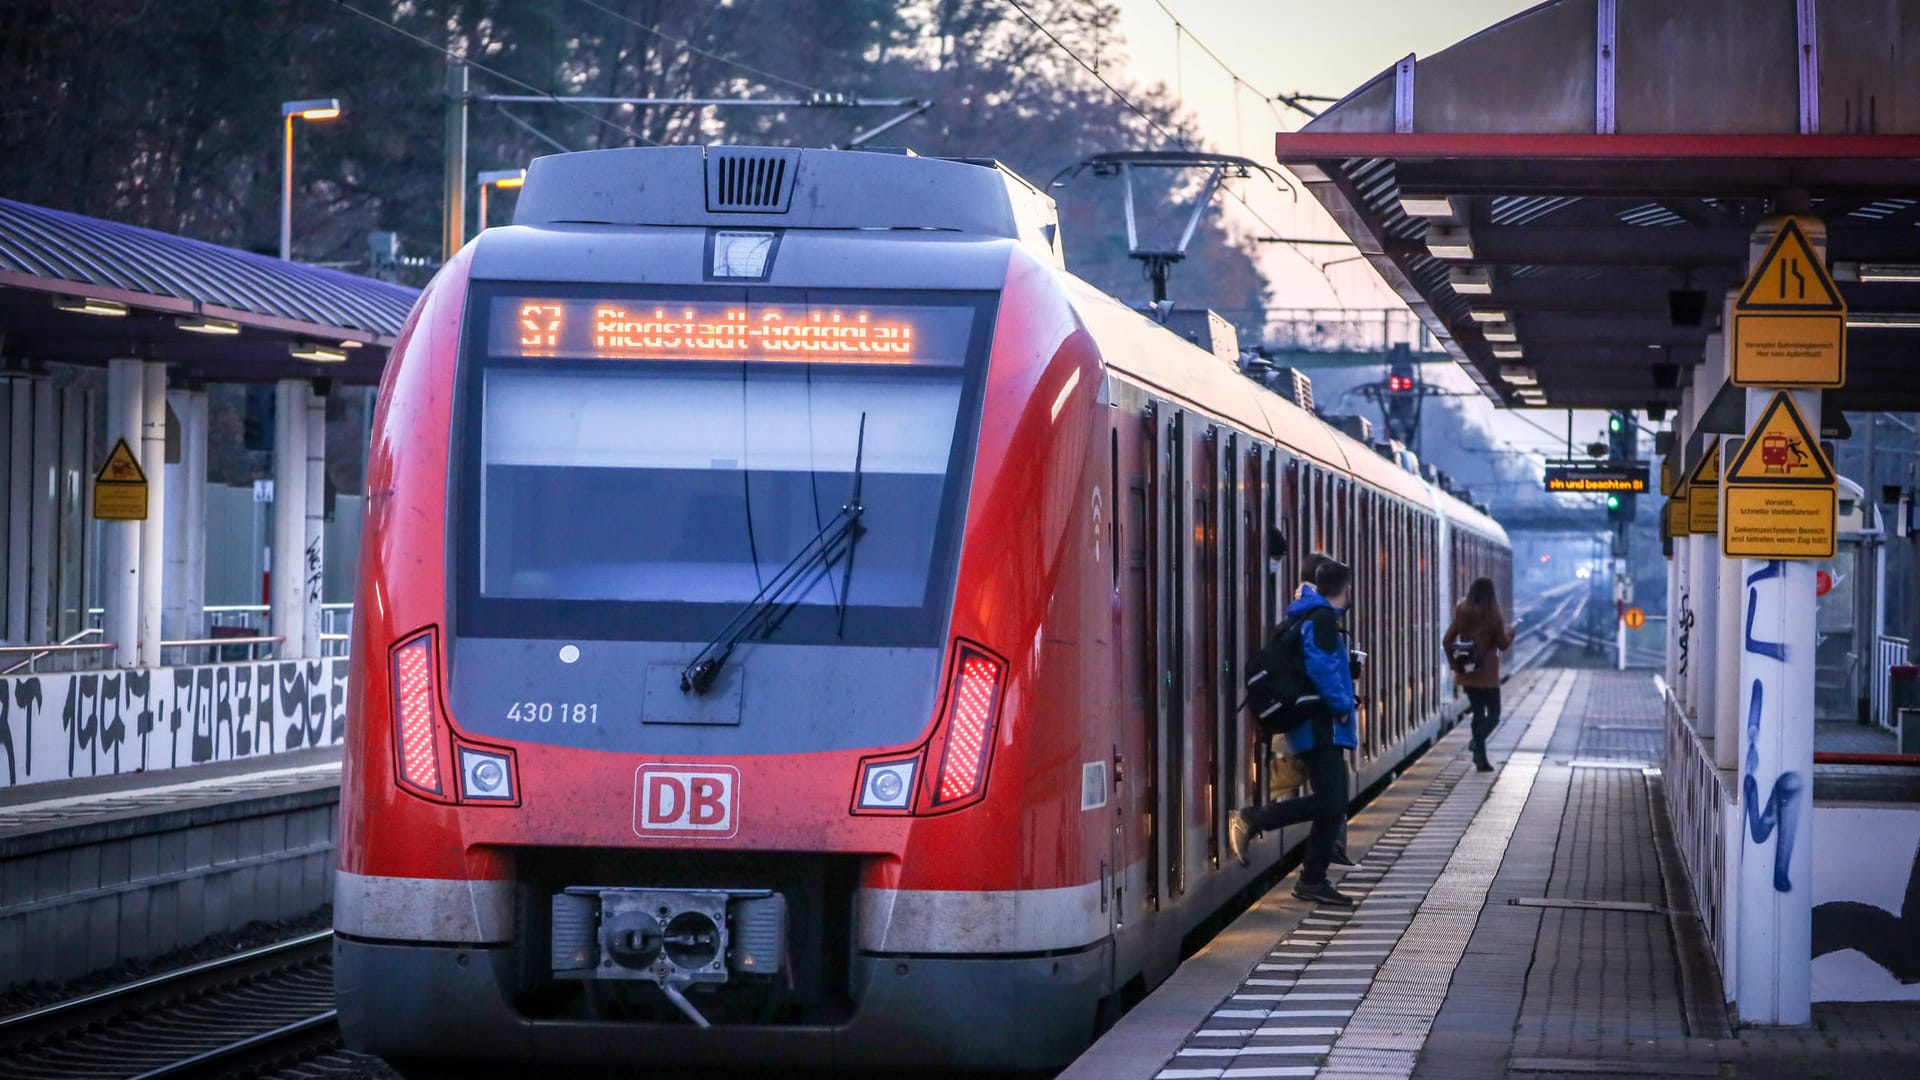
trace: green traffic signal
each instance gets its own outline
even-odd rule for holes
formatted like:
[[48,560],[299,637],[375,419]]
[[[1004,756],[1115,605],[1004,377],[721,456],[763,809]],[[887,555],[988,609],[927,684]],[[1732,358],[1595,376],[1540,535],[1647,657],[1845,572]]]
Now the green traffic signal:
[[1609,416],[1609,428],[1612,433],[1620,433],[1623,429],[1623,418],[1616,413]]
[[1609,493],[1606,498],[1608,511],[1618,510],[1621,504],[1621,500],[1619,495]]

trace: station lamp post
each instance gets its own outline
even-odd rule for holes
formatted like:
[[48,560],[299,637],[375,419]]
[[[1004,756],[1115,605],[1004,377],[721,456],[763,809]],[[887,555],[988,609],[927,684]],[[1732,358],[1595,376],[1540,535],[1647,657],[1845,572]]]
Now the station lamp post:
[[288,101],[282,104],[284,137],[283,144],[283,178],[279,246],[279,258],[290,261],[291,253],[291,211],[293,184],[294,120],[321,121],[334,119],[341,115],[341,106],[336,98]]
[[524,184],[526,173],[524,169],[482,171],[477,175],[478,197],[478,231],[483,231],[489,226],[488,215],[489,189],[495,188],[505,190],[521,188]]

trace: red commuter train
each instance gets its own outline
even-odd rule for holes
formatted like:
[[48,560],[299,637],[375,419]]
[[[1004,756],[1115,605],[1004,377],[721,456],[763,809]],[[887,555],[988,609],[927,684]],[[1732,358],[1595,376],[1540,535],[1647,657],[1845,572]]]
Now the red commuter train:
[[[439,1059],[1033,1069],[1069,1061],[1113,1014],[1172,972],[1192,934],[1302,836],[1267,837],[1246,870],[1224,854],[1226,814],[1264,785],[1254,741],[1235,716],[1242,663],[1283,605],[1300,554],[1322,548],[1356,566],[1355,631],[1370,654],[1354,781],[1365,788],[1437,736],[1451,690],[1437,639],[1452,599],[1478,574],[1509,580],[1507,537],[1495,522],[1238,373],[1231,346],[1210,353],[1066,273],[1051,199],[995,164],[869,152],[693,147],[579,152],[535,161],[511,226],[487,230],[445,267],[421,297],[386,369],[375,418],[356,614],[335,912],[338,1013],[348,1045],[404,1063]],[[1269,558],[1269,526],[1291,537],[1289,556]]]

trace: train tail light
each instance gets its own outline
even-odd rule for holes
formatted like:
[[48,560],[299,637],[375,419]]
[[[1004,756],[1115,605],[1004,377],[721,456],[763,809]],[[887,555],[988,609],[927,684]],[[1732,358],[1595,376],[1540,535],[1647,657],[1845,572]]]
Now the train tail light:
[[426,630],[394,647],[391,654],[397,780],[402,786],[427,797],[444,798],[446,789],[441,776],[442,720],[437,682],[437,652],[434,631]]
[[949,809],[978,798],[984,793],[998,715],[1001,685],[1005,671],[1005,662],[963,642],[957,648],[942,726],[944,733],[931,801],[932,809]]

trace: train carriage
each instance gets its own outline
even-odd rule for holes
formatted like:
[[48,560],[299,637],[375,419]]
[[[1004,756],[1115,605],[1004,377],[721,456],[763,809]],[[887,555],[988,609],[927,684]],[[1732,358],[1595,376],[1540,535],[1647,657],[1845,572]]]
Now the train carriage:
[[[1509,574],[1500,526],[1065,271],[1051,200],[996,164],[864,152],[699,147],[597,151],[536,161],[511,226],[488,230],[446,266],[422,296],[385,372],[370,461],[335,910],[339,1015],[349,1046],[394,1058],[1039,1069],[1068,1061],[1118,1009],[1170,973],[1193,935],[1302,836],[1269,837],[1246,870],[1225,855],[1226,813],[1265,790],[1262,756],[1236,716],[1240,667],[1284,603],[1301,554],[1321,548],[1357,566],[1356,631],[1369,654],[1355,782],[1368,786],[1437,736],[1452,694],[1437,635],[1467,576]],[[1269,550],[1269,525],[1292,538],[1286,555]]]

